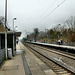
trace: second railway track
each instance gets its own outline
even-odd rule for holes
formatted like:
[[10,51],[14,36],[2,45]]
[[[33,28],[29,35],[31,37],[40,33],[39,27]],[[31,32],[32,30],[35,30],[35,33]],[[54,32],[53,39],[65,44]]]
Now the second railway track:
[[[70,67],[72,66],[67,66],[66,63],[63,63],[62,65],[61,56],[60,59],[55,58],[54,60],[52,56],[51,58],[51,54],[49,57],[46,53],[47,52],[45,52],[40,48],[37,47],[37,46],[26,43],[22,43],[25,45],[37,56],[51,68],[57,75],[75,75],[75,71],[74,68]],[[40,49],[41,49],[41,50],[40,51]],[[63,64],[64,64],[64,65],[63,66]]]

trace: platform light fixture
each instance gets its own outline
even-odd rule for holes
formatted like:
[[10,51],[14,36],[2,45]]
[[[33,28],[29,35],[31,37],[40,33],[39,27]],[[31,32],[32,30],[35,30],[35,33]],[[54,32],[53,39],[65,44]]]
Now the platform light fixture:
[[14,51],[14,47],[15,43],[14,45],[15,41],[14,43],[15,40],[14,31],[15,33],[14,28],[14,21],[18,19],[17,18],[13,18],[13,55],[15,55]]

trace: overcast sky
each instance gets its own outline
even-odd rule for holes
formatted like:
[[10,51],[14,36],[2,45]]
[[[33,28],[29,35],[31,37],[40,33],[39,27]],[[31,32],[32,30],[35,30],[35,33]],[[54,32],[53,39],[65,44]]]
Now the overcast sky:
[[[45,28],[49,29],[58,24],[64,24],[65,20],[66,20],[71,16],[75,16],[75,0],[64,0],[66,1],[62,0],[7,0],[8,2],[8,24],[12,29],[13,23],[13,18],[16,17],[17,19],[15,22],[15,26],[17,26],[16,30],[21,31],[23,32],[22,37],[24,36],[26,32],[25,31],[32,33],[30,32],[32,32],[34,28],[39,28],[40,32],[42,29],[44,32]],[[0,0],[0,16],[4,16],[5,12],[4,14],[5,10],[5,0]],[[57,6],[62,2],[63,2],[58,8]],[[57,7],[57,8],[55,11],[54,9]]]

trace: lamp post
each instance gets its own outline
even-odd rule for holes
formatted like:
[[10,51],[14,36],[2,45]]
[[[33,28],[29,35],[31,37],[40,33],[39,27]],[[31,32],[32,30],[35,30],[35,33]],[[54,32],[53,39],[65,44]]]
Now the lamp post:
[[59,28],[59,30],[60,32],[60,28],[61,24],[58,24]]
[[14,20],[18,19],[17,18],[13,18],[13,57],[15,55],[14,50],[14,46],[15,44],[14,45],[15,41],[14,31],[15,33],[14,28]]
[[5,0],[5,56],[7,60],[7,0]]
[[62,36],[62,32],[60,28],[61,26],[61,24],[57,24],[59,25],[59,38],[63,37]]
[[17,20],[17,18],[13,18],[13,33],[14,31],[14,20]]
[[45,28],[45,34],[47,38],[48,36],[48,32],[49,30]]
[[16,25],[14,28],[15,33],[17,30],[16,31],[17,26]]

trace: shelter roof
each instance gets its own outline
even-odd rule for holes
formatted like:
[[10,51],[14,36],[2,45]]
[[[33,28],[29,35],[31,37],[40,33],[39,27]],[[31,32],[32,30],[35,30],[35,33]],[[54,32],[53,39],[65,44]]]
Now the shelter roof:
[[[13,34],[17,36],[15,37],[20,37],[21,36],[21,32],[14,32],[10,31],[6,33],[8,34],[12,34],[13,36]],[[5,34],[5,32],[0,32],[0,34]]]

